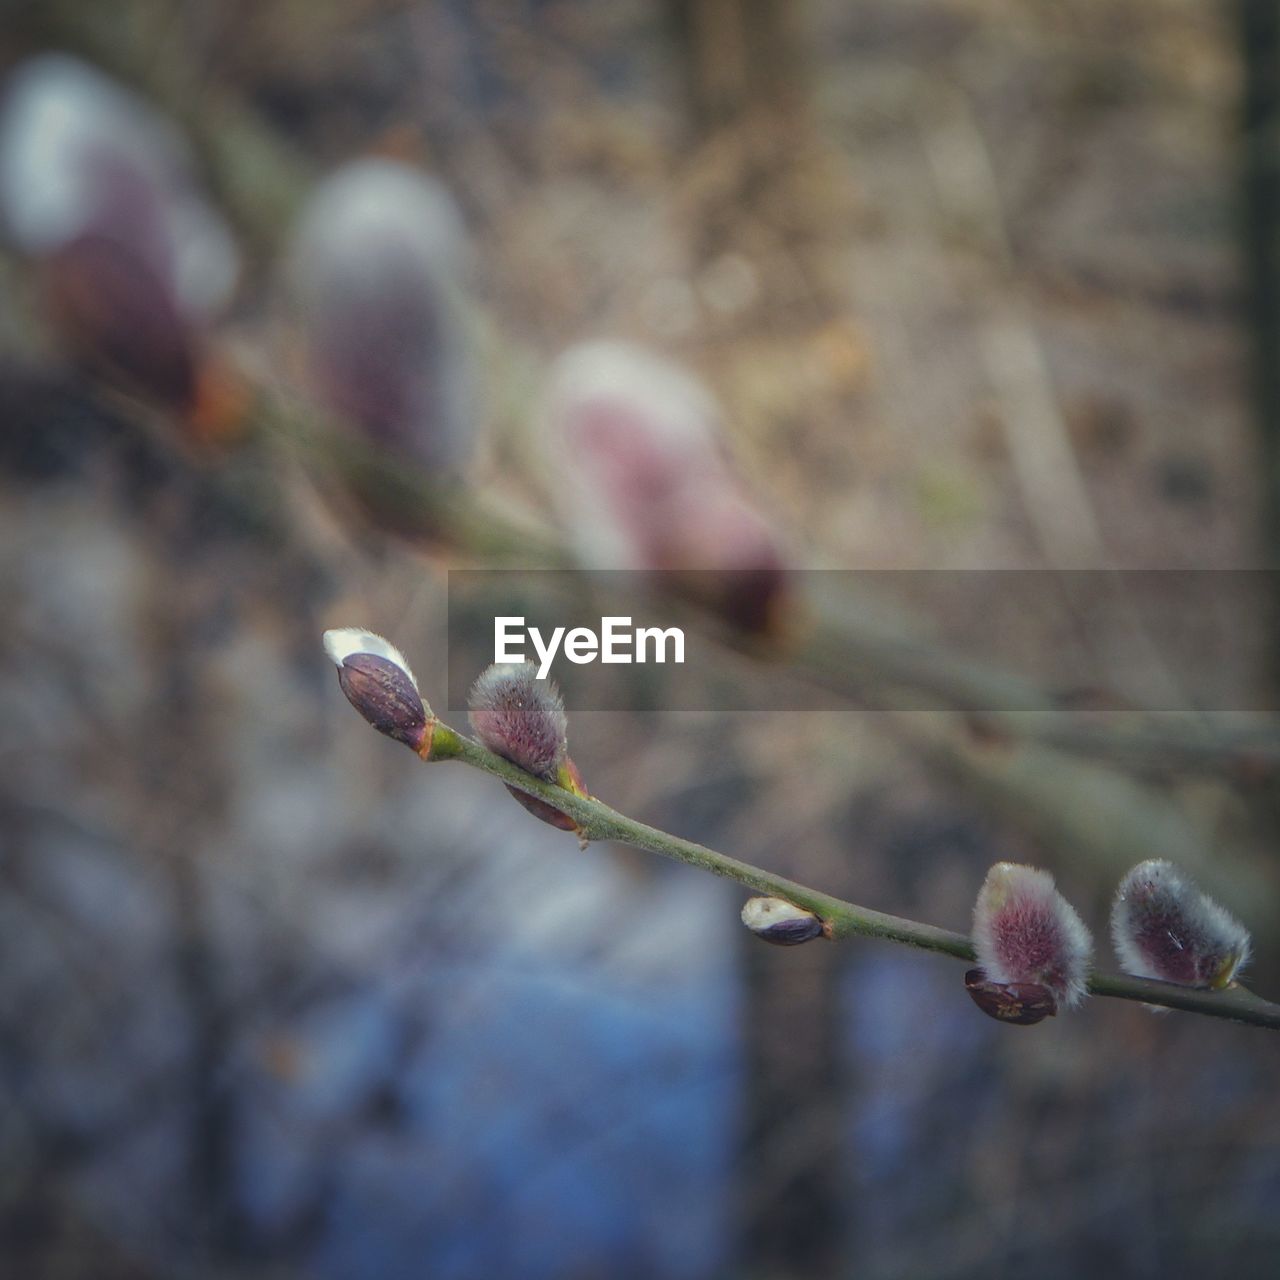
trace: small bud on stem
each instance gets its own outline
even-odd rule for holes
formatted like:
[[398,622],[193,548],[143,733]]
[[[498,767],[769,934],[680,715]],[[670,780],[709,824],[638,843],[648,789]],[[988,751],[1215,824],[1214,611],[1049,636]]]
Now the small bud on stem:
[[751,932],[764,941],[781,946],[794,946],[824,935],[824,923],[814,914],[782,898],[761,896],[749,899],[742,908],[741,917],[743,923]]
[[324,635],[325,650],[338,668],[340,686],[350,702],[375,729],[425,755],[430,747],[433,716],[420,695],[412,673],[400,652],[383,638],[362,629],[345,628],[327,631]]
[[537,669],[533,663],[491,665],[475,682],[469,694],[469,717],[472,728],[487,748],[543,780],[553,780],[567,753],[567,719],[562,700],[554,683],[537,679]]

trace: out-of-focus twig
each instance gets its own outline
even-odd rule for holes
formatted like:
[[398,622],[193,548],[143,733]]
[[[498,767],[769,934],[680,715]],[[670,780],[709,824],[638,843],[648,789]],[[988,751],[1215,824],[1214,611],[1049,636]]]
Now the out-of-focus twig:
[[[922,125],[941,204],[981,241],[993,268],[988,313],[978,321],[979,352],[1000,408],[999,415],[1012,467],[1044,560],[1052,569],[1106,568],[1110,560],[1102,530],[1053,385],[1048,357],[1020,282],[1010,229],[992,155],[967,93],[957,87],[931,82],[920,96],[928,114]],[[1152,697],[1178,704],[1180,691],[1159,649],[1126,596],[1105,578],[1102,588],[1111,592],[1114,610],[1130,644],[1141,650],[1142,662],[1131,674]]]
[[[983,802],[1025,823],[1059,846],[1114,872],[1153,851],[1177,857],[1229,901],[1272,902],[1275,886],[1229,851],[1215,849],[1162,793],[1115,773],[1114,765],[1140,770],[1203,772],[1231,780],[1280,769],[1280,728],[1272,721],[1240,731],[1191,718],[1126,719],[1124,728],[1064,711],[1032,683],[881,624],[854,599],[815,599],[797,601],[803,621],[784,643],[763,652],[818,685],[871,705],[909,708],[923,691],[947,709],[926,718],[898,716],[897,729],[968,783]],[[188,92],[197,77],[172,41],[159,60],[131,30],[90,6],[55,0],[29,10],[28,30],[81,54],[152,94],[190,130],[228,213],[265,255],[279,242],[307,188],[310,173],[295,151],[227,92]],[[428,484],[319,424],[312,408],[291,402],[268,377],[261,377],[257,424],[266,440],[286,439],[326,469],[353,470],[383,487],[391,500],[427,511],[449,553],[515,567],[566,567],[570,560],[556,534],[466,495],[456,487]],[[522,415],[536,360],[478,307],[471,306],[473,330],[491,369],[499,417]],[[1007,741],[1005,747],[987,748],[973,737],[970,712]]]
[[[1237,732],[1200,721],[1165,718],[1119,729],[1109,724],[1089,723],[1055,706],[1054,699],[1031,682],[877,624],[850,599],[816,601],[808,608],[813,621],[806,639],[785,651],[786,659],[821,684],[866,695],[864,674],[934,694],[945,705],[994,717],[1005,733],[1130,766],[1180,769],[1231,775],[1241,763],[1267,768],[1280,767],[1280,726],[1270,724]],[[197,105],[187,91],[194,75],[177,48],[167,49],[162,67],[115,21],[72,0],[52,0],[30,9],[24,26],[88,57],[152,94],[191,131],[234,222],[260,245],[276,245],[305,194],[310,174],[296,151],[230,95],[202,95]],[[260,401],[259,425],[287,436],[319,459],[325,450],[340,450],[340,466],[372,469],[400,501],[439,505],[442,541],[468,557],[494,556],[533,567],[566,567],[572,562],[553,533],[526,522],[513,524],[497,509],[481,509],[452,490],[432,489],[404,471],[315,426],[313,408],[287,402],[271,387]],[[474,337],[484,351],[501,412],[513,414],[523,409],[537,363],[529,352],[501,332],[482,308],[470,305]],[[998,252],[1009,253],[1002,220],[995,219]],[[969,187],[993,200],[984,182]]]
[[[901,691],[924,695],[925,705],[977,716],[986,728],[1013,742],[1028,741],[1133,768],[1213,773],[1229,777],[1236,771],[1280,769],[1280,725],[1265,717],[1245,728],[1223,727],[1191,715],[1126,713],[1121,724],[1095,720],[1057,705],[1053,696],[1027,678],[958,653],[931,639],[907,632],[900,619],[886,620],[876,601],[843,591],[810,591],[795,601],[795,625],[779,644],[758,645],[714,627],[717,634],[744,646],[762,661],[784,660],[808,680],[861,703],[895,709],[914,704]],[[470,560],[533,569],[567,569],[576,563],[554,531],[532,519],[515,521],[507,510],[448,485],[433,485],[320,421],[314,410],[275,394],[263,398],[258,423],[269,434],[285,437],[320,469],[328,473],[357,472],[362,483],[386,492],[388,504],[430,511],[442,544]]]
[[[1244,69],[1244,93],[1242,129],[1242,234],[1248,314],[1252,343],[1251,371],[1254,415],[1258,430],[1266,564],[1280,571],[1280,249],[1276,230],[1280,217],[1280,11],[1268,0],[1238,0],[1240,46]],[[1271,602],[1273,634],[1280,639],[1280,593],[1273,592]],[[1280,660],[1276,658],[1269,676],[1280,688]]]

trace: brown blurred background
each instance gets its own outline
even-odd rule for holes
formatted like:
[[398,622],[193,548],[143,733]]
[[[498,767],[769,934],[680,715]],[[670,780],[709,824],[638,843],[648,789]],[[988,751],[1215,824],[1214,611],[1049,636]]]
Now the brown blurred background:
[[[322,175],[358,155],[386,155],[436,176],[457,200],[469,242],[475,448],[466,488],[542,530],[553,522],[530,421],[543,368],[571,341],[610,335],[649,345],[698,372],[722,401],[736,461],[802,569],[1275,569],[1280,541],[1277,178],[1280,18],[1258,0],[1020,5],[991,0],[593,0],[454,3],[336,0],[3,0],[0,73],[56,48],[128,85],[180,130],[243,258],[237,291],[211,338],[237,389],[212,436],[89,375],[51,321],[39,267],[12,242],[0,257],[0,580],[7,613],[0,650],[0,1274],[34,1280],[188,1277],[674,1278],[1274,1275],[1280,1239],[1280,1043],[1263,1031],[1105,1000],[1027,1030],[982,1019],[951,961],[873,942],[766,949],[738,927],[739,890],[635,852],[577,844],[533,820],[482,776],[424,768],[367,731],[342,700],[318,642],[323,627],[359,623],[391,636],[442,698],[445,569],[490,561],[473,546],[397,539],[332,492],[294,431],[295,341],[281,264],[297,211]],[[959,713],[870,711],[835,693],[824,711],[716,715],[668,710],[576,714],[570,743],[595,792],[628,813],[856,901],[964,931],[985,868],[1002,857],[1047,866],[1090,924],[1107,968],[1106,909],[1118,876],[1146,856],[1185,861],[1249,924],[1259,945],[1250,985],[1278,993],[1275,752],[1165,750],[1168,716],[1147,721],[1156,746],[1115,756],[987,735]],[[1111,727],[1133,690],[1092,692],[1064,724]],[[1274,706],[1265,650],[1231,682]],[[1275,609],[1273,581],[1259,574],[1250,610]]]

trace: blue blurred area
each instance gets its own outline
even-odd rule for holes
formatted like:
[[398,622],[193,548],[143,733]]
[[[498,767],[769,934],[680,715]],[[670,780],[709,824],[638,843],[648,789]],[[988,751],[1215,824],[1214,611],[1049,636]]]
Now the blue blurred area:
[[[321,1204],[322,1218],[312,1256],[318,1274],[337,1277],[410,1277],[429,1272],[440,1277],[610,1275],[688,1277],[714,1274],[725,1252],[739,1094],[736,1039],[737,981],[723,955],[734,913],[732,890],[686,874],[664,875],[647,883],[627,882],[604,847],[581,854],[567,837],[541,832],[506,798],[474,831],[482,840],[498,831],[508,847],[443,900],[423,927],[451,936],[450,916],[486,922],[483,932],[455,937],[442,948],[407,938],[400,958],[271,1033],[286,1040],[284,1079],[251,1072],[239,1117],[238,1177],[255,1231],[282,1239]],[[434,787],[433,813],[480,799],[470,778],[451,788]]]
[[[608,1274],[689,1278],[713,1273],[725,1246],[725,1193],[737,1096],[727,976],[690,973],[660,988],[582,978],[542,957],[514,953],[501,968],[432,973],[416,997],[441,1016],[406,1062],[400,1082],[404,1121],[393,1133],[372,1133],[349,1149],[334,1177],[333,1202],[316,1263],[327,1276],[419,1276],[426,1257],[435,1276]],[[372,1087],[382,1078],[395,1037],[395,1012],[383,1006],[375,1015],[358,1006],[333,1019],[318,1039],[317,1050],[329,1039],[330,1065],[346,1088]],[[265,1151],[247,1168],[251,1188],[264,1179],[277,1198],[290,1180],[308,1174],[277,1149]],[[306,1093],[292,1105],[316,1103]],[[358,1056],[365,1078],[352,1070]]]

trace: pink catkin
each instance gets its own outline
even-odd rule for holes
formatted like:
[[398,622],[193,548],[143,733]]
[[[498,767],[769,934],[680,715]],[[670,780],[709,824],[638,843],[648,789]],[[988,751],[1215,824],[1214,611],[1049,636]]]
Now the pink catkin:
[[989,979],[1002,983],[1036,983],[1047,987],[1061,1004],[1069,1006],[1078,1002],[1085,992],[1092,945],[1091,935],[1075,911],[1056,889],[1048,872],[1011,863],[1000,863],[991,868],[974,908],[974,941],[979,963]]
[[494,664],[476,680],[469,697],[469,717],[473,730],[487,748],[539,778],[553,781],[566,758],[567,744],[567,721],[562,701],[554,684],[537,678],[533,664]]
[[695,377],[646,349],[621,342],[587,342],[567,350],[553,366],[544,397],[542,429],[547,452],[556,462],[553,492],[586,558],[601,567],[658,570],[767,570],[780,576],[784,558],[778,536],[762,509],[753,501],[727,454],[724,418],[713,396]]

